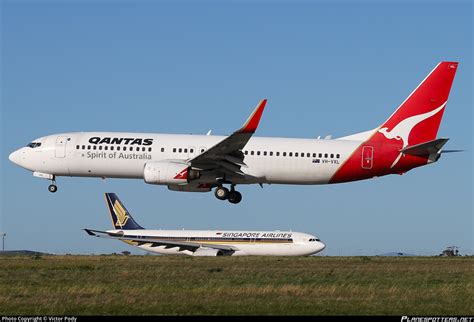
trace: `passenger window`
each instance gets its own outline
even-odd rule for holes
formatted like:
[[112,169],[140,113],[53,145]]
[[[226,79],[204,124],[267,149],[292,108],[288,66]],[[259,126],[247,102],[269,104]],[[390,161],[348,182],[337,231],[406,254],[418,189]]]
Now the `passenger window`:
[[328,154],[326,152],[324,155],[325,158],[328,158]]
[[336,158],[339,159],[340,158],[340,154],[336,154]]
[[117,151],[120,151],[121,149],[121,147],[119,146],[117,146]]
[[108,146],[106,146],[108,145],[104,146],[104,150],[108,150]]
[[81,147],[78,145],[76,145],[76,149],[79,149]]
[[[145,152],[146,150],[146,148],[144,147],[142,147],[142,152]],[[140,149],[139,147],[138,150]]]
[[313,158],[316,158],[316,153],[313,153]]
[[100,144],[99,149],[100,150],[102,150],[102,146]]
[[276,152],[276,153],[277,158],[280,154],[280,152]]
[[133,151],[133,147],[129,147],[129,151]]
[[111,146],[110,149],[112,152],[114,150],[114,146]]
[[166,151],[165,150],[162,146],[161,151],[162,152]]
[[96,150],[97,148],[97,146],[95,144],[93,147],[93,150]]
[[148,149],[148,152],[151,152],[152,150],[152,148],[150,146]]
[[334,158],[334,154],[332,154],[331,153],[330,158]]
[[245,153],[243,154],[248,155],[248,151],[247,150],[243,152]]
[[185,148],[184,151],[184,153],[187,153],[187,148]]
[[295,154],[295,157],[298,157],[299,155],[297,151]]
[[301,157],[304,157],[306,155],[303,153],[301,153]]
[[265,156],[267,156],[267,151],[264,151],[263,154]]
[[257,156],[261,155],[260,154],[260,151],[257,151]]
[[269,153],[270,156],[273,156],[273,152],[271,150]]
[[193,153],[194,151],[194,149],[190,149],[190,153]]
[[176,153],[176,148],[173,148],[173,153]]
[[289,157],[292,157],[293,156],[292,152],[289,152]]
[[206,150],[203,149],[201,149],[201,153],[202,153]]
[[319,153],[319,158],[322,158],[322,153]]
[[179,148],[178,151],[180,153],[182,153],[182,148]]
[[251,153],[252,157],[254,155],[254,151],[252,149]]
[[84,150],[85,149],[85,145],[82,145],[82,149]]
[[285,152],[283,152],[283,156],[286,157],[287,153]]
[[307,153],[307,157],[309,158],[310,157],[310,153]]

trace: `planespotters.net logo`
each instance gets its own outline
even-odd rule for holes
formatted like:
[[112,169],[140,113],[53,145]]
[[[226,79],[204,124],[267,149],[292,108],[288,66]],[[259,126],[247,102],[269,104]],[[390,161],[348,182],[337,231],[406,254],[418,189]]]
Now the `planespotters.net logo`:
[[434,317],[425,317],[415,316],[417,317],[402,316],[401,321],[402,322],[474,322],[474,317],[442,317],[438,316]]

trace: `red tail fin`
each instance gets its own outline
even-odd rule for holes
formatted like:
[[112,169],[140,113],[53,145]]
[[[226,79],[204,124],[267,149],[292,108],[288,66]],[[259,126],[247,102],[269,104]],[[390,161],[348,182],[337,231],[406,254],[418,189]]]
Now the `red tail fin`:
[[339,168],[331,179],[330,183],[344,182],[364,179],[394,173],[403,173],[415,167],[427,164],[431,160],[428,155],[412,155],[403,153],[405,148],[417,146],[423,143],[435,140],[458,65],[458,62],[441,62],[433,70],[386,121],[367,138]]
[[457,68],[458,62],[440,62],[434,69],[398,108],[380,128],[378,132],[382,133],[388,140],[395,139],[403,141],[403,148],[410,145],[414,145],[435,139],[437,134],[453,81]]

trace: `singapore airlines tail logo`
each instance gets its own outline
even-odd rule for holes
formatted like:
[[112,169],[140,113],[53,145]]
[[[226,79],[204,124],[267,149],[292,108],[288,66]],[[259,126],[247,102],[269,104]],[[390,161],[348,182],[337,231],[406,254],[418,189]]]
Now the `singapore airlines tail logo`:
[[[391,140],[391,139],[402,140],[403,145],[402,149],[408,146],[408,139],[413,128],[418,124],[436,114],[442,110],[445,106],[447,101],[437,108],[431,111],[426,113],[413,116],[408,118],[404,120],[399,123],[389,131],[387,127],[383,127],[377,131],[381,133],[388,139]],[[393,168],[397,164],[403,154],[401,152],[390,167]]]
[[113,207],[114,207],[114,211],[116,215],[117,219],[115,225],[118,226],[122,227],[125,226],[129,218],[125,210],[118,200],[116,200]]

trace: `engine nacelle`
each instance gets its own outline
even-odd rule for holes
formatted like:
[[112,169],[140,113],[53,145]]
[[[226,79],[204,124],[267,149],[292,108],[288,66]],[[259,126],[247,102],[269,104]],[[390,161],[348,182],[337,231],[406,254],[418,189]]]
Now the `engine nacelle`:
[[173,185],[185,183],[189,182],[196,179],[200,177],[200,172],[196,170],[191,169],[187,163],[176,161],[157,161],[155,162],[150,162],[145,164],[144,171],[144,181],[149,184],[164,184]]
[[193,254],[193,256],[222,256],[225,254],[220,250],[211,248],[203,247],[199,247]]

